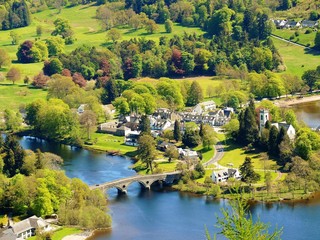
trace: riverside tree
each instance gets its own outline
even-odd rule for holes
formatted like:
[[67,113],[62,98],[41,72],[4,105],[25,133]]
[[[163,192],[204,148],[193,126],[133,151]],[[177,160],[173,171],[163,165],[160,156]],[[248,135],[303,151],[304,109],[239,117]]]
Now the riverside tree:
[[250,157],[246,157],[244,163],[240,166],[239,171],[240,169],[241,176],[243,181],[249,184],[254,183],[260,180],[260,175],[254,171],[252,163]]
[[140,136],[138,141],[139,145],[137,150],[138,152],[138,157],[142,162],[146,164],[148,170],[149,169],[153,174],[153,167],[152,165],[154,160],[156,156],[156,151],[155,142],[152,136],[147,134],[143,134],[145,135]]

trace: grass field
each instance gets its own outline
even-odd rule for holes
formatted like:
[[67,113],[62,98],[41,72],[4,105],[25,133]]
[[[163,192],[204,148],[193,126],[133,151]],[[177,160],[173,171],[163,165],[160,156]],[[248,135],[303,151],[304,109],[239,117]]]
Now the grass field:
[[[60,240],[64,237],[72,234],[82,233],[80,232],[84,231],[78,228],[64,227],[60,229],[59,229],[53,233],[52,238],[50,239],[55,240]],[[32,237],[27,239],[33,240],[35,240],[38,238],[35,236]]]
[[317,32],[313,32],[309,34],[305,34],[306,29],[293,30],[289,29],[277,29],[272,33],[288,40],[290,39],[290,36],[294,35],[295,31],[299,32],[299,36],[296,37],[291,41],[296,42],[307,46],[308,45],[311,47],[315,46],[314,45],[314,41],[316,33]]
[[114,135],[98,133],[93,133],[92,136],[92,140],[97,142],[94,143],[96,144],[90,145],[85,145],[85,147],[90,149],[102,151],[116,151],[123,155],[127,155],[131,156],[136,150],[136,147],[128,146],[124,144],[124,137],[112,136]]
[[313,51],[311,50],[307,50],[302,47],[291,44],[277,39],[273,38],[273,41],[275,45],[283,59],[288,71],[283,72],[285,73],[289,73],[294,74],[298,76],[302,76],[303,72],[310,69],[315,69],[319,64],[320,66],[320,52]]
[[271,160],[265,160],[267,161],[262,160],[260,154],[258,153],[245,153],[245,150],[241,148],[241,147],[233,143],[226,146],[224,150],[224,154],[223,158],[219,161],[219,164],[226,167],[231,166],[235,168],[239,168],[240,165],[244,163],[245,157],[251,157],[254,168],[259,170],[263,170],[264,168],[264,163],[266,167],[266,169],[270,169],[274,170],[279,168],[275,161]]
[[18,84],[12,85],[12,83],[7,82],[3,82],[1,83],[0,84],[0,111],[3,111],[5,109],[19,110],[18,109],[21,104],[27,104],[37,99],[45,99],[47,94],[45,90],[32,88],[22,84]]
[[[82,5],[74,7],[62,9],[61,13],[58,14],[57,9],[47,10],[33,14],[32,25],[22,28],[5,31],[0,31],[0,48],[5,49],[11,56],[12,60],[16,60],[16,53],[19,45],[12,45],[10,35],[9,35],[11,31],[16,32],[20,37],[20,43],[26,40],[33,40],[37,38],[36,33],[36,27],[40,24],[43,28],[43,33],[40,40],[43,40],[50,36],[54,28],[53,21],[58,18],[64,18],[69,20],[77,40],[73,45],[67,45],[65,51],[69,52],[78,47],[84,44],[90,44],[91,46],[102,47],[107,43],[106,32],[101,26],[99,22],[95,17],[97,6],[91,5]],[[161,35],[171,37],[175,34],[181,35],[185,32],[189,34],[194,33],[201,34],[204,32],[199,28],[195,28],[185,27],[175,24],[172,33],[166,33],[165,30],[163,23],[155,34],[148,34],[145,29],[141,29],[134,31],[130,28],[123,27],[119,29],[122,34],[122,40],[128,40],[132,38],[136,38],[143,37],[157,41]],[[38,73],[44,64],[40,63],[23,65],[14,63],[13,65],[17,65],[21,68],[23,75],[27,75],[32,76]]]

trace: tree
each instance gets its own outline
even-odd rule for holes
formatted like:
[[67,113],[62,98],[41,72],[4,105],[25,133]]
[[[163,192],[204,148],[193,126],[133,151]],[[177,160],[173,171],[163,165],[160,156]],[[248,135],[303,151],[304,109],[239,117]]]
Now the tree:
[[6,175],[10,177],[14,176],[15,174],[19,172],[23,164],[23,160],[25,155],[25,153],[23,149],[20,145],[19,143],[13,135],[8,135],[5,140],[5,142],[3,148],[3,152],[5,155],[3,158],[4,164],[4,168],[3,170]]
[[173,22],[169,19],[168,18],[165,22],[165,29],[167,33],[171,33],[173,29]]
[[19,112],[15,113],[15,112],[9,109],[5,109],[4,112],[4,118],[5,122],[6,130],[13,131],[17,130],[21,125],[22,121],[22,118]]
[[9,55],[5,50],[1,49],[0,50],[0,69],[4,66],[10,66],[11,64],[11,59]]
[[115,99],[112,103],[115,107],[117,109],[118,113],[124,115],[129,113],[130,111],[129,105],[126,98],[122,97],[119,97]]
[[15,82],[21,79],[21,74],[20,69],[16,67],[11,67],[13,68],[10,68],[6,75],[6,78],[11,81],[12,81],[12,84],[15,84]]
[[44,64],[43,70],[44,74],[50,76],[57,73],[61,73],[61,72],[63,69],[63,65],[59,59],[57,58],[53,58],[49,60],[51,61],[45,61]]
[[46,86],[48,81],[50,80],[50,77],[45,75],[43,75],[45,74],[41,71],[38,75],[34,76],[33,80],[32,85],[36,87],[42,88]]
[[41,37],[43,31],[43,27],[40,25],[39,24],[36,28],[36,35],[39,37]]
[[214,13],[208,22],[208,27],[207,25],[208,33],[211,35],[218,35],[226,36],[230,34],[232,30],[231,19],[231,18],[235,13],[235,12],[227,7],[224,7],[220,9],[214,12]]
[[228,123],[223,126],[223,127],[226,132],[227,139],[228,138],[230,138],[235,140],[237,137],[237,136],[239,129],[239,120],[237,119],[231,119]]
[[[217,217],[217,227],[221,229],[221,233],[225,238],[233,240],[240,239],[238,240],[250,239],[254,239],[261,240],[265,239],[272,240],[280,239],[282,233],[282,229],[276,229],[273,233],[269,233],[268,230],[270,226],[260,221],[261,219],[253,220],[252,216],[249,212],[248,206],[244,199],[238,197],[235,201],[230,201],[231,208],[222,208],[222,217]],[[212,240],[207,230],[206,234],[207,240]]]
[[316,70],[308,70],[304,72],[302,76],[302,80],[310,87],[310,91],[312,91],[314,87],[315,87],[317,82],[320,78],[320,77]]
[[168,161],[171,162],[173,158],[174,159],[178,159],[179,155],[178,149],[174,146],[172,145],[168,147],[165,152],[165,156],[169,157],[168,158]]
[[184,145],[191,148],[195,147],[199,145],[201,141],[198,130],[190,128],[186,128],[186,129],[183,136],[182,141]]
[[202,139],[202,143],[204,148],[211,149],[213,144],[215,144],[217,141],[217,135],[213,128],[210,126],[206,124],[204,126],[203,124],[202,130],[200,135]]
[[174,126],[174,130],[173,133],[175,141],[177,141],[177,142],[181,140],[181,135],[180,124],[178,120],[175,120]]
[[257,182],[260,178],[260,175],[254,171],[252,163],[250,157],[246,157],[244,163],[241,165],[239,169],[241,174],[242,180],[249,184]]
[[12,45],[17,45],[19,42],[20,36],[16,33],[18,32],[11,31],[10,34],[10,36],[12,40],[11,43],[12,41]]
[[202,89],[200,85],[197,81],[193,81],[190,88],[188,92],[187,103],[188,106],[194,106],[201,102],[203,99],[204,98],[203,95]]
[[74,73],[72,77],[72,81],[80,87],[83,88],[86,86],[87,82],[84,78],[81,73],[75,72],[77,73]]
[[140,124],[139,126],[139,130],[141,131],[140,135],[145,135],[143,134],[151,135],[150,121],[148,116],[147,115],[143,115],[141,118]]
[[156,151],[155,144],[154,140],[152,136],[147,134],[143,134],[145,135],[140,136],[138,141],[139,145],[137,150],[138,152],[138,158],[147,165],[147,168],[151,170],[151,173],[153,173],[153,169],[152,164],[156,156]]
[[103,104],[108,104],[112,102],[117,98],[119,94],[118,95],[118,90],[116,85],[115,80],[111,79],[112,80],[107,81],[106,85],[105,85],[103,94],[101,96],[101,100]]
[[96,115],[93,111],[89,110],[86,110],[80,115],[79,120],[80,124],[86,129],[87,135],[87,139],[90,140],[91,138],[90,134],[92,130],[96,127],[97,119]]
[[19,62],[22,63],[32,63],[41,61],[47,58],[48,56],[48,51],[47,47],[44,43],[40,41],[36,42],[35,43],[29,40],[25,41],[20,45],[18,50],[16,54]]
[[254,143],[258,140],[259,134],[258,126],[256,121],[255,114],[255,106],[253,100],[250,100],[249,106],[246,109],[241,111],[238,117],[239,121],[238,141],[243,144],[247,144]]
[[155,33],[158,29],[159,28],[157,24],[156,24],[154,20],[150,19],[146,21],[145,24],[145,28],[148,33],[151,34]]
[[65,41],[65,44],[71,44],[74,42],[74,38],[73,37],[74,33],[68,20],[60,18],[58,18],[53,22],[55,26],[55,28],[51,35],[56,36],[60,35]]
[[65,44],[62,38],[58,37],[49,37],[51,38],[47,38],[45,41],[48,49],[49,57],[54,56],[56,56],[64,52],[64,50]]
[[276,126],[272,126],[269,133],[268,147],[268,151],[270,155],[277,156],[278,154],[278,138],[279,132]]
[[119,41],[121,38],[121,33],[118,29],[114,28],[110,29],[107,33],[107,38],[108,40],[112,40],[114,44],[118,39]]

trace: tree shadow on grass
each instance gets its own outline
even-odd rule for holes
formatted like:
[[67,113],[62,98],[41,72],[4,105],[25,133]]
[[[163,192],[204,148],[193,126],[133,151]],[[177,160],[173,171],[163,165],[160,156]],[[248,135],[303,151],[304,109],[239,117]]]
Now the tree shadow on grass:
[[319,56],[320,55],[320,51],[312,48],[309,49],[305,48],[304,50],[305,54],[307,54],[315,56]]

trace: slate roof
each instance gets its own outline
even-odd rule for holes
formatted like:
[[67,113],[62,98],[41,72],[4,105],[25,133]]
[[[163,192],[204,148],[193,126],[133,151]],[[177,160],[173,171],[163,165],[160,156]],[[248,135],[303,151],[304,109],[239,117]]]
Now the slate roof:
[[48,223],[44,221],[40,216],[39,218],[35,215],[31,217],[17,223],[11,226],[12,231],[17,235],[30,229],[33,229],[42,228],[48,225]]

